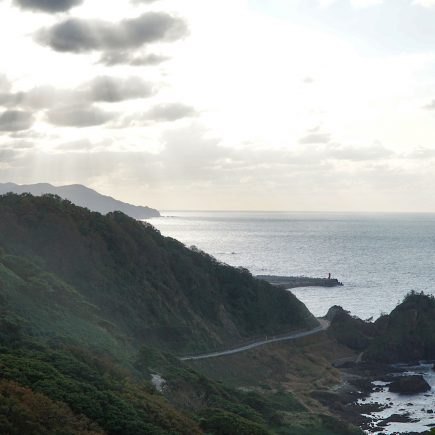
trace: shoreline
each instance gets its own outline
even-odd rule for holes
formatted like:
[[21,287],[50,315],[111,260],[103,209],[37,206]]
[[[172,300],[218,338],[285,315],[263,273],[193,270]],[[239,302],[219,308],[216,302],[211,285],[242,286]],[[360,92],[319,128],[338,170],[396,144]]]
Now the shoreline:
[[[389,424],[396,424],[423,425],[423,418],[416,418],[411,408],[418,405],[413,402],[418,402],[427,395],[423,393],[411,394],[404,394],[394,397],[394,393],[388,392],[386,401],[378,401],[372,397],[377,393],[387,392],[390,383],[396,378],[419,366],[423,366],[423,362],[385,365],[387,364],[348,363],[339,368],[342,378],[341,382],[329,390],[315,392],[313,396],[331,411],[334,415],[338,415],[345,420],[361,428],[365,433],[374,434],[389,433]],[[411,426],[409,431],[400,433],[411,435],[426,433],[426,431],[415,432]],[[426,428],[428,432],[435,425],[435,418],[434,423]],[[406,404],[398,403],[397,399],[401,397]],[[427,409],[431,409],[431,403],[428,399]],[[380,414],[389,410],[386,414],[382,418]],[[433,415],[429,410],[428,414]]]

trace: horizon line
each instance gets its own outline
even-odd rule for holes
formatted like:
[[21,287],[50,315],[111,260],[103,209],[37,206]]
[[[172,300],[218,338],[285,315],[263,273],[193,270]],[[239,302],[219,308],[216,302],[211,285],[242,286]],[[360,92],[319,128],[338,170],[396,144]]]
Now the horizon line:
[[375,211],[353,210],[268,210],[236,209],[167,209],[158,209],[160,213],[181,212],[185,213],[189,212],[202,213],[212,213],[210,212],[219,213],[264,213],[277,214],[281,213],[316,214],[326,213],[335,214],[423,214],[435,214],[435,210],[431,211],[385,211],[379,210]]

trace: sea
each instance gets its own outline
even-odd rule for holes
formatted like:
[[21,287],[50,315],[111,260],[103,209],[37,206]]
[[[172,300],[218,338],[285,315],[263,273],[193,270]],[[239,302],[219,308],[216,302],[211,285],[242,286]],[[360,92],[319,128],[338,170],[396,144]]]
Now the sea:
[[256,275],[273,275],[319,277],[327,277],[329,273],[343,283],[343,287],[327,288],[314,287],[291,289],[315,316],[324,316],[332,305],[339,305],[362,319],[377,318],[383,313],[388,313],[412,290],[435,294],[435,214],[405,214],[274,212],[214,212],[168,211],[162,213],[162,217],[148,220],[164,235],[172,237],[189,246],[195,246],[229,265],[246,268]]
[[[169,211],[150,221],[163,235],[173,237],[188,246],[195,246],[229,265],[246,268],[256,275],[273,275],[319,277],[327,277],[329,273],[343,283],[343,287],[328,288],[314,287],[300,288],[290,290],[317,316],[324,316],[332,305],[338,305],[363,319],[375,319],[383,313],[389,313],[412,290],[435,294],[435,214],[349,213],[263,212],[203,212]],[[435,425],[435,415],[427,412],[435,409],[435,374],[431,364],[423,364],[409,368],[409,374],[422,374],[433,388],[431,393],[410,397],[404,397],[388,392],[386,385],[366,400],[388,406],[385,411],[371,414],[374,423],[379,422],[394,414],[409,416],[416,421],[404,423],[391,422],[384,428],[372,433],[422,433]]]

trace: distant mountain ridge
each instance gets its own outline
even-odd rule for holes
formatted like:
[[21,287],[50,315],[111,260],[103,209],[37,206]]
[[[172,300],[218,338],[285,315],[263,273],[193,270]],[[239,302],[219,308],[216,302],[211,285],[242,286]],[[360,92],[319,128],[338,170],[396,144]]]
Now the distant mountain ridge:
[[20,194],[25,193],[29,193],[36,196],[40,196],[44,194],[54,194],[59,196],[72,202],[78,206],[84,207],[96,212],[104,214],[115,211],[120,211],[135,219],[145,219],[153,217],[160,217],[160,212],[150,207],[134,205],[117,200],[109,196],[103,195],[85,186],[77,184],[61,186],[56,186],[46,183],[42,183],[27,185],[20,185],[13,183],[0,183],[0,194],[13,193]]

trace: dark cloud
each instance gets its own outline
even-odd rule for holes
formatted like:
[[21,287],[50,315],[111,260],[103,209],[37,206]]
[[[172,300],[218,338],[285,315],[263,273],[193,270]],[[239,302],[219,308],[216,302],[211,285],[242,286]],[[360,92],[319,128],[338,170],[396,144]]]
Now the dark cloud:
[[26,92],[8,92],[0,93],[0,106],[15,108],[19,107],[23,108],[36,110],[44,108],[49,108],[57,105],[62,104],[66,101],[76,100],[76,92],[57,89],[51,86],[38,86]]
[[65,107],[67,108],[62,108],[50,110],[47,114],[47,118],[50,123],[54,125],[68,127],[78,127],[78,128],[102,125],[113,119],[115,115],[95,107]]
[[140,54],[125,52],[109,52],[105,53],[101,56],[100,63],[108,66],[112,66],[116,65],[125,64],[132,66],[153,66],[158,65],[170,59],[167,56],[155,54]]
[[36,110],[53,107],[57,105],[64,104],[66,100],[70,102],[74,101],[77,102],[78,93],[70,90],[63,90],[57,89],[51,86],[38,86],[25,93],[14,94],[16,95],[17,104],[22,106],[31,108]]
[[113,23],[97,20],[90,20],[71,18],[42,30],[38,33],[37,38],[40,42],[56,51],[63,52],[79,53],[95,51],[112,52],[138,49],[149,43],[176,41],[188,34],[186,23],[181,19],[162,12],[148,12],[136,18],[124,20],[118,23]]
[[193,107],[180,103],[171,103],[167,104],[160,104],[153,107],[146,112],[137,114],[128,115],[123,117],[112,125],[115,128],[122,128],[146,126],[156,122],[175,122],[175,121],[187,118],[193,118],[197,116],[198,112]]
[[194,108],[190,106],[179,103],[173,103],[169,104],[163,104],[155,106],[146,113],[145,118],[149,120],[158,121],[174,121],[185,118],[195,116],[196,112]]
[[111,103],[124,101],[125,100],[145,98],[152,96],[155,92],[153,86],[150,84],[137,77],[132,77],[125,79],[104,76],[96,78],[84,87],[90,101]]
[[36,111],[44,109],[52,109],[58,107],[65,107],[66,102],[69,106],[84,106],[89,105],[95,102],[116,103],[128,100],[135,99],[148,98],[155,94],[155,87],[151,84],[138,77],[134,77],[120,78],[108,76],[100,76],[80,86],[76,90],[60,89],[55,88],[52,86],[41,86],[33,88],[26,92],[11,93],[5,92],[0,94],[0,106],[11,108],[21,108],[30,109]]
[[21,8],[36,11],[46,12],[50,13],[63,12],[81,4],[82,4],[83,0],[14,0],[14,3]]
[[12,132],[26,130],[30,128],[33,123],[33,117],[31,113],[24,111],[11,110],[3,112],[0,116],[0,131],[7,132]]
[[19,105],[22,100],[23,94],[18,94],[6,92],[1,92],[0,95],[0,106],[7,107],[13,107]]
[[[73,90],[55,88],[51,86],[40,86],[25,92],[0,92],[0,105],[8,109],[0,117],[0,131],[16,132],[30,128],[34,122],[32,114],[46,109],[47,121],[57,126],[78,127],[85,127],[102,125],[114,119],[116,114],[108,112],[92,105],[96,103],[119,103],[127,100],[148,98],[154,95],[156,91],[156,87],[138,77],[121,77],[101,76],[95,78]],[[0,89],[7,90],[9,85],[0,82]]]

